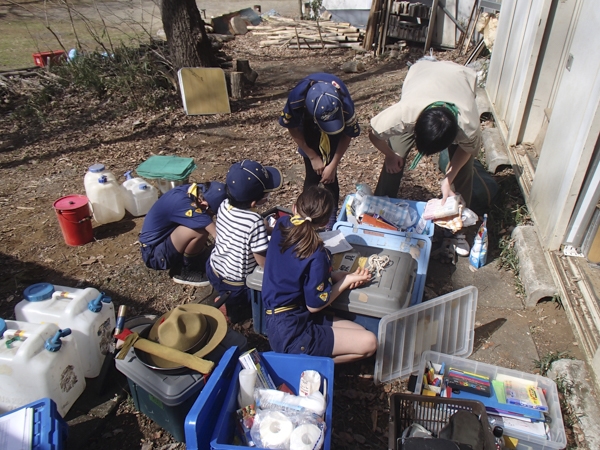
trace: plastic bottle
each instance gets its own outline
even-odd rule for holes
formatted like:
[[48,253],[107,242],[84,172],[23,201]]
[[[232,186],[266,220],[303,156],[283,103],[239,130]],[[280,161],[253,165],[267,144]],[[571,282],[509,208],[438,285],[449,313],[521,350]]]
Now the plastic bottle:
[[80,289],[43,283],[37,283],[26,288],[24,292],[24,299],[15,306],[15,317],[20,321],[35,323],[53,323],[62,328],[70,328],[73,333],[74,346],[80,358],[82,371],[86,377],[93,378],[99,375],[106,354],[110,351],[113,340],[112,332],[115,327],[115,309],[110,297],[104,295],[94,288]]
[[61,329],[54,323],[40,324],[0,319],[0,365],[3,369],[0,373],[0,415],[44,397],[51,398],[56,403],[59,414],[64,417],[74,403],[84,390],[86,384],[84,375],[75,345],[75,338],[68,329]]
[[119,221],[124,217],[125,213],[124,202],[121,188],[113,174],[106,170],[104,165],[100,164],[94,164],[89,169],[84,178],[84,183],[86,194],[91,204],[94,219],[100,224],[104,224]]
[[470,251],[469,260],[470,263],[473,267],[478,268],[485,266],[487,255],[488,242],[487,229],[487,214],[485,214],[483,221],[479,228],[474,240],[473,245]]
[[129,213],[135,217],[146,215],[152,206],[158,199],[158,190],[143,179],[138,177],[135,178],[131,176],[131,171],[125,172],[126,181],[121,185],[125,208]]

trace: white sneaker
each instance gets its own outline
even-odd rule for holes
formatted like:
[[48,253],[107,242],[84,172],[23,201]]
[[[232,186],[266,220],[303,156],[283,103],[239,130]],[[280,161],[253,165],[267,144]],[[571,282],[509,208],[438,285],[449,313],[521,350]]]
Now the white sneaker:
[[464,257],[469,256],[470,251],[470,247],[468,243],[465,238],[466,238],[464,234],[456,234],[453,239],[455,246],[455,251],[459,256],[463,256]]

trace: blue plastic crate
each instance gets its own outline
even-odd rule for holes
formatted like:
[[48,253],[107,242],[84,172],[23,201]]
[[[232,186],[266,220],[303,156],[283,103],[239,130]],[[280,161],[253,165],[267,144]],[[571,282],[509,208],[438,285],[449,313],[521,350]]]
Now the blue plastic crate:
[[[58,412],[55,402],[49,398],[43,398],[41,399],[4,414],[0,416],[0,418],[9,416],[17,411],[29,408],[33,408],[33,424],[31,432],[31,450],[59,450],[65,448],[68,434],[68,426]],[[4,440],[0,437],[0,441]]]
[[[408,203],[410,207],[416,210],[418,215],[417,222],[420,220],[426,206],[426,202],[421,202],[392,198],[387,199],[393,203],[399,203],[404,202]],[[349,194],[346,198],[337,218],[337,221],[351,224],[348,220],[347,214],[346,212],[348,203],[354,198],[355,194]],[[435,225],[431,220],[427,220],[425,228],[421,236],[433,237]],[[370,230],[380,231],[383,229],[367,225],[359,224],[358,227]],[[405,233],[405,232],[386,230],[392,233]],[[414,226],[408,229],[407,231],[414,231]]]
[[410,305],[411,306],[418,304],[422,302],[427,272],[431,251],[431,239],[427,236],[415,234],[411,234],[409,243],[407,240],[408,233],[404,232],[398,232],[379,228],[356,226],[346,222],[337,222],[332,229],[341,231],[344,235],[347,241],[351,244],[401,251],[405,251],[404,245],[418,245],[420,242],[422,246],[417,264],[417,276],[414,285]]
[[[322,382],[326,382],[327,404],[325,415],[326,428],[323,447],[324,450],[331,450],[331,434],[333,407],[334,362],[331,358],[300,355],[282,354],[273,352],[261,353],[263,361],[277,387],[284,382],[291,388],[296,396],[301,373],[306,370],[314,370],[320,372]],[[237,397],[239,390],[238,376],[242,366],[238,362],[234,370],[222,408],[216,424],[215,432],[210,445],[211,450],[239,450],[240,446],[233,443],[236,426]]]

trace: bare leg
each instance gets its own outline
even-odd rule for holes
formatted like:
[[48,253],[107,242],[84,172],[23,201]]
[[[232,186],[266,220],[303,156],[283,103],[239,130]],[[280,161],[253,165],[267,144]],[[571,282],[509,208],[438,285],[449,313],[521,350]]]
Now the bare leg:
[[334,334],[334,341],[333,358],[335,363],[344,363],[359,360],[373,355],[377,348],[377,339],[375,335],[363,327],[348,320],[334,320],[332,327]]
[[182,226],[178,226],[171,234],[171,239],[175,248],[176,248],[178,252],[191,256],[199,255],[205,247],[209,233],[203,229],[199,231]]

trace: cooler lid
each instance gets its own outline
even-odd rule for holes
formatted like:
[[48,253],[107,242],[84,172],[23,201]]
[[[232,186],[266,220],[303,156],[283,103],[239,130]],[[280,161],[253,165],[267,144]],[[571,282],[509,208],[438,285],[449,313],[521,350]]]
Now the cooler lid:
[[51,298],[55,290],[53,284],[47,283],[36,283],[38,284],[31,285],[25,289],[23,294],[25,299],[31,302],[35,302],[47,300]]
[[80,208],[85,205],[87,205],[89,201],[87,197],[83,195],[69,195],[59,199],[54,202],[54,209],[64,211],[70,210],[74,210]]
[[154,155],[149,158],[138,166],[136,171],[139,176],[152,179],[161,178],[172,181],[185,180],[196,167],[193,158],[186,158],[175,156]]
[[206,449],[211,448],[210,443],[216,430],[216,423],[227,393],[232,383],[240,352],[237,347],[231,347],[225,353],[211,375],[208,381],[188,413],[185,420],[184,428],[186,445],[188,449]]
[[379,322],[378,339],[374,377],[375,383],[385,383],[397,378],[405,378],[418,370],[422,353],[428,350],[466,358],[472,354],[474,342],[474,329],[478,292],[476,287],[469,286],[453,292],[383,317]]
[[103,171],[104,169],[105,171],[105,166],[102,164],[100,162],[89,167],[89,171],[93,173],[98,173]]

